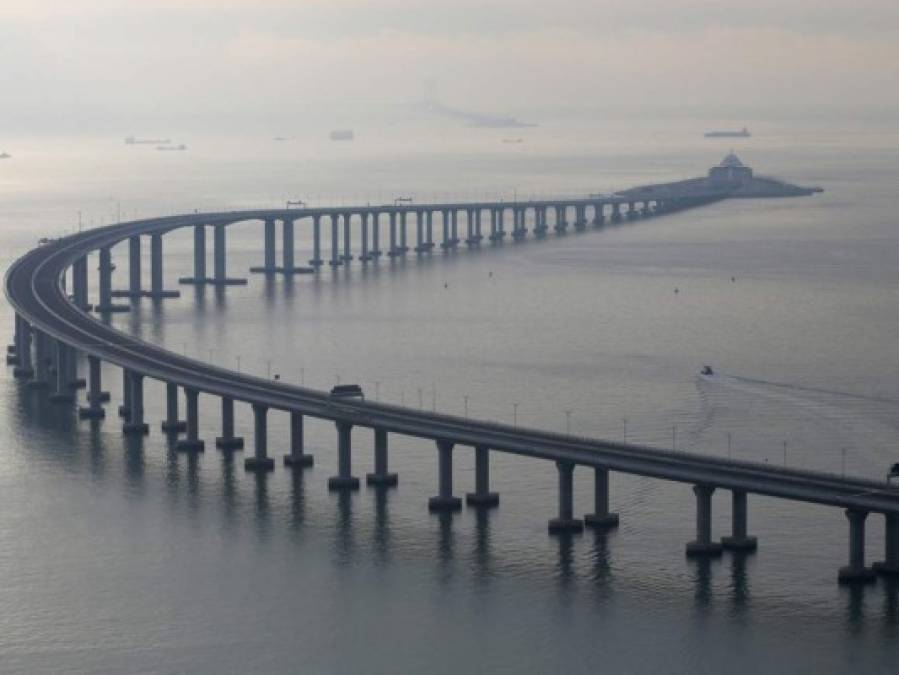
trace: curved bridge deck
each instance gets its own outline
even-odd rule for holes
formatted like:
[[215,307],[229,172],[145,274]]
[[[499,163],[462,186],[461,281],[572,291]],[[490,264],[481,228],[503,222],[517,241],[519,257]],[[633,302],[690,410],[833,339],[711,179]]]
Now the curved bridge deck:
[[[871,573],[864,563],[864,521],[869,512],[885,514],[887,533],[883,572],[899,573],[899,489],[882,482],[731,460],[589,438],[581,438],[361,400],[336,399],[323,392],[219,368],[168,351],[115,330],[86,311],[86,256],[99,251],[103,270],[103,253],[118,242],[129,240],[140,293],[140,236],[158,237],[179,227],[220,228],[240,221],[259,220],[266,224],[266,265],[271,268],[268,243],[273,237],[274,220],[283,220],[292,245],[294,220],[313,218],[318,238],[318,219],[325,216],[340,217],[352,213],[375,216],[374,248],[377,252],[377,215],[391,215],[391,255],[397,250],[394,229],[396,215],[425,213],[467,211],[470,231],[474,213],[488,208],[502,230],[502,210],[512,209],[518,230],[520,212],[532,207],[539,227],[547,209],[574,208],[581,220],[581,208],[594,207],[601,222],[604,207],[612,204],[613,214],[628,199],[595,199],[508,204],[453,204],[233,212],[185,215],[130,222],[73,235],[46,244],[21,257],[6,274],[6,293],[17,314],[16,342],[7,361],[18,364],[17,373],[38,383],[48,378],[48,364],[55,365],[57,398],[64,400],[73,380],[71,349],[88,355],[92,367],[88,411],[100,412],[99,361],[106,361],[122,368],[131,378],[124,405],[130,416],[124,430],[144,433],[141,380],[146,376],[169,384],[169,430],[187,429],[186,449],[198,447],[196,398],[199,393],[223,398],[223,439],[233,436],[233,401],[252,404],[256,421],[255,453],[247,462],[248,468],[268,470],[274,464],[267,456],[265,415],[269,408],[291,412],[295,466],[302,466],[302,415],[335,421],[339,437],[339,474],[330,481],[333,489],[355,488],[359,482],[351,474],[350,428],[360,426],[375,429],[376,471],[373,482],[396,481],[386,470],[387,434],[401,434],[435,441],[440,457],[439,494],[430,501],[433,509],[456,509],[461,503],[452,490],[452,452],[455,444],[475,447],[477,491],[469,496],[472,504],[495,504],[499,497],[489,491],[488,452],[506,452],[554,461],[559,473],[559,514],[550,523],[550,531],[581,529],[583,521],[572,514],[572,472],[575,466],[592,467],[596,473],[596,512],[587,517],[587,523],[606,528],[616,525],[618,516],[608,510],[608,471],[617,471],[692,484],[697,496],[697,540],[688,544],[687,554],[718,555],[722,546],[710,539],[711,492],[718,487],[732,491],[734,531],[723,543],[736,548],[754,549],[756,540],[746,532],[746,495],[750,493],[846,508],[850,526],[850,564],[840,572],[842,581],[870,581]],[[224,234],[217,229],[216,270],[224,279]],[[177,388],[187,394],[187,423],[177,417]],[[684,208],[713,200],[707,196],[681,204],[655,204],[656,210]],[[74,269],[74,300],[69,298],[61,283],[68,268]],[[161,278],[161,248],[153,250],[160,258],[158,274],[154,256],[154,288]],[[109,280],[101,280],[101,294],[109,292]],[[652,214],[646,201],[643,215]]]

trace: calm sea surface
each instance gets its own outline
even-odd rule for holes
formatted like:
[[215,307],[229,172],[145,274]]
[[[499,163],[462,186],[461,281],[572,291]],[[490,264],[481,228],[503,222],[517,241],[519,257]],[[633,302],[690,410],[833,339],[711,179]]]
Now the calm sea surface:
[[[385,203],[400,195],[425,200],[588,193],[701,174],[733,147],[756,171],[826,188],[811,198],[726,202],[658,219],[549,240],[376,265],[287,280],[251,276],[249,285],[217,292],[183,287],[179,300],[143,301],[113,321],[119,328],[199,359],[321,388],[358,381],[372,398],[464,414],[536,427],[727,456],[842,472],[878,478],[899,458],[899,225],[896,214],[899,135],[848,123],[804,126],[757,122],[751,140],[703,140],[701,123],[677,122],[551,126],[512,132],[525,143],[501,143],[507,132],[475,129],[359,128],[354,143],[330,143],[318,132],[290,139],[186,137],[187,153],[160,152],[113,138],[0,138],[0,167],[0,260],[5,267],[44,236],[124,219],[176,212],[283,205],[290,198],[315,204]],[[195,456],[172,452],[157,427],[163,413],[163,386],[147,383],[147,405],[153,433],[141,442],[123,439],[117,417],[93,425],[21,386],[7,369],[0,384],[0,673],[217,673],[894,672],[899,658],[899,586],[883,582],[856,592],[837,586],[836,573],[847,557],[847,523],[841,510],[750,496],[750,530],[760,539],[758,554],[696,563],[683,556],[695,524],[691,486],[612,475],[612,506],[622,517],[617,532],[553,539],[545,531],[555,507],[556,469],[547,462],[495,455],[491,475],[502,506],[486,514],[469,508],[447,519],[427,513],[426,503],[436,487],[436,454],[430,444],[391,436],[391,466],[400,474],[398,489],[337,496],[325,488],[336,467],[334,425],[309,419],[305,436],[316,467],[296,475],[280,466],[267,477],[244,473],[241,456],[217,452],[218,400],[201,397],[201,428],[208,450]],[[261,223],[229,228],[229,274],[242,276],[262,259]],[[192,236],[185,230],[164,239],[167,286],[192,270]],[[372,435],[358,428],[354,434],[354,474],[372,470]],[[458,447],[454,477],[458,495],[473,485],[473,453]],[[270,415],[271,453],[286,452],[287,415]],[[714,495],[714,535],[729,533],[729,493]],[[883,519],[868,518],[868,559],[883,556]],[[590,512],[591,474],[576,471],[576,511]],[[311,257],[308,226],[297,232],[297,260]],[[108,366],[104,382],[119,401],[121,373]],[[251,442],[251,412],[238,405],[238,427]],[[119,246],[116,285],[126,282],[125,246]],[[13,314],[2,304],[0,327],[11,340]],[[696,377],[703,362],[720,372],[713,380]]]

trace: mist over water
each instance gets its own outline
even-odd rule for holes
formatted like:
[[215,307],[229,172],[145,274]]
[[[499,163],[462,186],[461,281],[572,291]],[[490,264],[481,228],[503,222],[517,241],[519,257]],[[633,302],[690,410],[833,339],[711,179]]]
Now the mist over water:
[[[249,286],[224,290],[181,288],[182,297],[155,305],[146,299],[112,321],[124,331],[213,363],[325,389],[337,382],[360,382],[369,397],[449,412],[475,417],[579,434],[764,462],[843,472],[879,479],[897,458],[899,387],[894,339],[899,323],[899,245],[893,196],[899,172],[899,139],[893,129],[822,120],[799,129],[785,122],[749,120],[751,140],[703,140],[704,120],[673,120],[599,121],[507,131],[426,125],[357,127],[354,143],[330,143],[323,134],[282,130],[254,138],[173,134],[189,151],[170,154],[104,137],[3,139],[13,158],[0,162],[0,224],[4,266],[48,235],[90,225],[175,212],[278,206],[299,198],[313,204],[390,203],[400,195],[422,201],[600,192],[701,174],[732,148],[759,173],[826,188],[823,194],[801,199],[722,202],[692,211],[535,242],[351,268],[288,280],[251,276]],[[240,453],[231,458],[213,449],[219,423],[219,401],[201,396],[202,455],[175,454],[158,431],[164,391],[159,382],[146,384],[151,435],[139,443],[123,438],[115,415],[93,426],[18,384],[7,370],[0,391],[0,670],[7,672],[507,672],[670,671],[673,663],[690,672],[892,672],[897,638],[897,586],[883,582],[858,591],[837,587],[836,572],[846,559],[847,524],[841,510],[751,496],[749,528],[759,539],[758,554],[697,563],[682,555],[696,525],[690,486],[612,474],[612,508],[622,516],[618,531],[558,539],[545,534],[556,503],[556,473],[550,463],[503,455],[492,457],[491,479],[502,505],[486,515],[470,508],[450,519],[427,513],[426,499],[436,492],[436,453],[429,443],[390,437],[390,461],[400,485],[388,493],[366,488],[348,497],[327,493],[326,480],[337,468],[334,425],[308,420],[305,437],[316,467],[300,475],[283,468],[261,478],[244,472]],[[242,277],[263,259],[261,223],[244,223],[228,229],[228,274]],[[187,230],[165,236],[166,286],[192,271],[192,236]],[[371,470],[372,433],[354,428],[354,475]],[[460,446],[455,453],[455,492],[473,487],[473,452]],[[287,415],[271,413],[269,447],[275,457],[287,451]],[[576,512],[591,511],[592,475],[575,472]],[[714,496],[713,534],[729,533],[729,493]],[[883,556],[882,517],[868,518],[867,558]],[[311,257],[311,227],[297,226],[297,261]],[[106,366],[103,383],[118,403],[121,373]],[[117,288],[126,283],[126,248],[115,249]],[[238,405],[238,432],[252,439],[251,412]],[[11,340],[13,315],[4,303],[0,319]],[[716,368],[712,379],[697,375],[703,362]]]

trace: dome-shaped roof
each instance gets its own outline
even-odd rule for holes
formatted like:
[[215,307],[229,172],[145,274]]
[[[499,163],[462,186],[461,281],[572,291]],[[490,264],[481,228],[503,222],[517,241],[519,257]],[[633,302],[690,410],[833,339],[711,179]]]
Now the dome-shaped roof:
[[734,152],[729,152],[724,158],[718,166],[724,167],[737,168],[741,168],[745,166],[741,160],[737,156]]

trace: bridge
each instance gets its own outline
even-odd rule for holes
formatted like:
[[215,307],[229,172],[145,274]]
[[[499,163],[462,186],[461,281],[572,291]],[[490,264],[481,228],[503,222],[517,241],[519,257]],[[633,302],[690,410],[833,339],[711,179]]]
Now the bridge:
[[[165,298],[179,294],[164,287],[163,237],[174,229],[193,228],[194,276],[180,279],[181,284],[245,284],[247,279],[227,276],[226,227],[252,220],[264,225],[264,261],[251,271],[269,274],[323,273],[323,266],[380,265],[382,224],[388,222],[387,258],[435,255],[434,225],[438,218],[441,228],[440,248],[447,252],[460,246],[460,223],[465,223],[465,247],[501,246],[507,234],[516,242],[551,235],[564,236],[569,227],[579,232],[617,221],[655,217],[728,197],[724,191],[692,189],[688,192],[654,190],[576,199],[500,202],[373,205],[335,208],[280,209],[188,214],[122,223],[49,241],[19,258],[7,272],[4,290],[16,313],[14,343],[8,346],[7,361],[28,387],[47,387],[54,405],[74,405],[81,387],[86,389],[86,402],[78,411],[82,418],[103,419],[109,394],[102,390],[101,363],[107,362],[123,369],[123,399],[119,408],[123,434],[148,434],[143,404],[144,380],[150,378],[166,384],[166,417],[160,427],[185,452],[203,451],[205,443],[199,433],[199,396],[213,396],[221,400],[221,434],[214,443],[224,451],[242,448],[245,440],[234,435],[234,403],[251,405],[254,416],[253,454],[244,460],[247,471],[271,471],[275,463],[268,453],[267,415],[271,409],[290,413],[290,453],[283,458],[284,465],[298,471],[314,463],[303,444],[304,417],[333,421],[337,432],[338,470],[328,481],[329,490],[356,491],[361,481],[352,472],[352,431],[355,426],[374,430],[374,471],[365,477],[369,484],[394,486],[398,477],[388,469],[388,438],[394,434],[432,441],[439,458],[436,493],[427,504],[432,511],[456,511],[463,505],[453,486],[453,454],[460,445],[474,450],[475,486],[465,499],[471,507],[497,507],[500,496],[490,490],[490,453],[503,452],[553,461],[558,475],[558,512],[547,522],[550,534],[618,526],[619,515],[610,510],[609,473],[613,471],[690,484],[696,496],[696,537],[685,546],[687,556],[717,556],[726,548],[753,552],[758,543],[748,530],[748,494],[845,508],[849,527],[849,561],[838,573],[840,583],[872,582],[878,574],[899,575],[899,489],[882,482],[554,433],[362,400],[334,398],[330,393],[232,371],[173,353],[121,332],[96,317],[132,307],[114,302],[116,296]],[[579,467],[594,471],[594,511],[580,519],[573,511],[573,472]],[[730,535],[714,541],[711,530],[712,494],[719,489],[731,492],[733,526]],[[870,568],[865,561],[865,523],[870,513],[883,515],[885,539],[884,559]],[[125,241],[128,247],[128,289],[113,290],[111,248]],[[312,256],[307,265],[297,265],[293,234],[298,223],[312,228]],[[142,240],[150,238],[151,277],[148,289],[141,278]],[[88,260],[95,256],[99,273],[98,298],[89,299]],[[213,229],[213,275],[206,271],[206,228]],[[330,224],[329,258],[322,257],[322,224]],[[77,373],[78,354],[87,356],[87,378]],[[282,262],[276,260],[277,223],[281,223]],[[183,392],[185,415],[178,413]],[[414,220],[415,240],[408,231]]]

